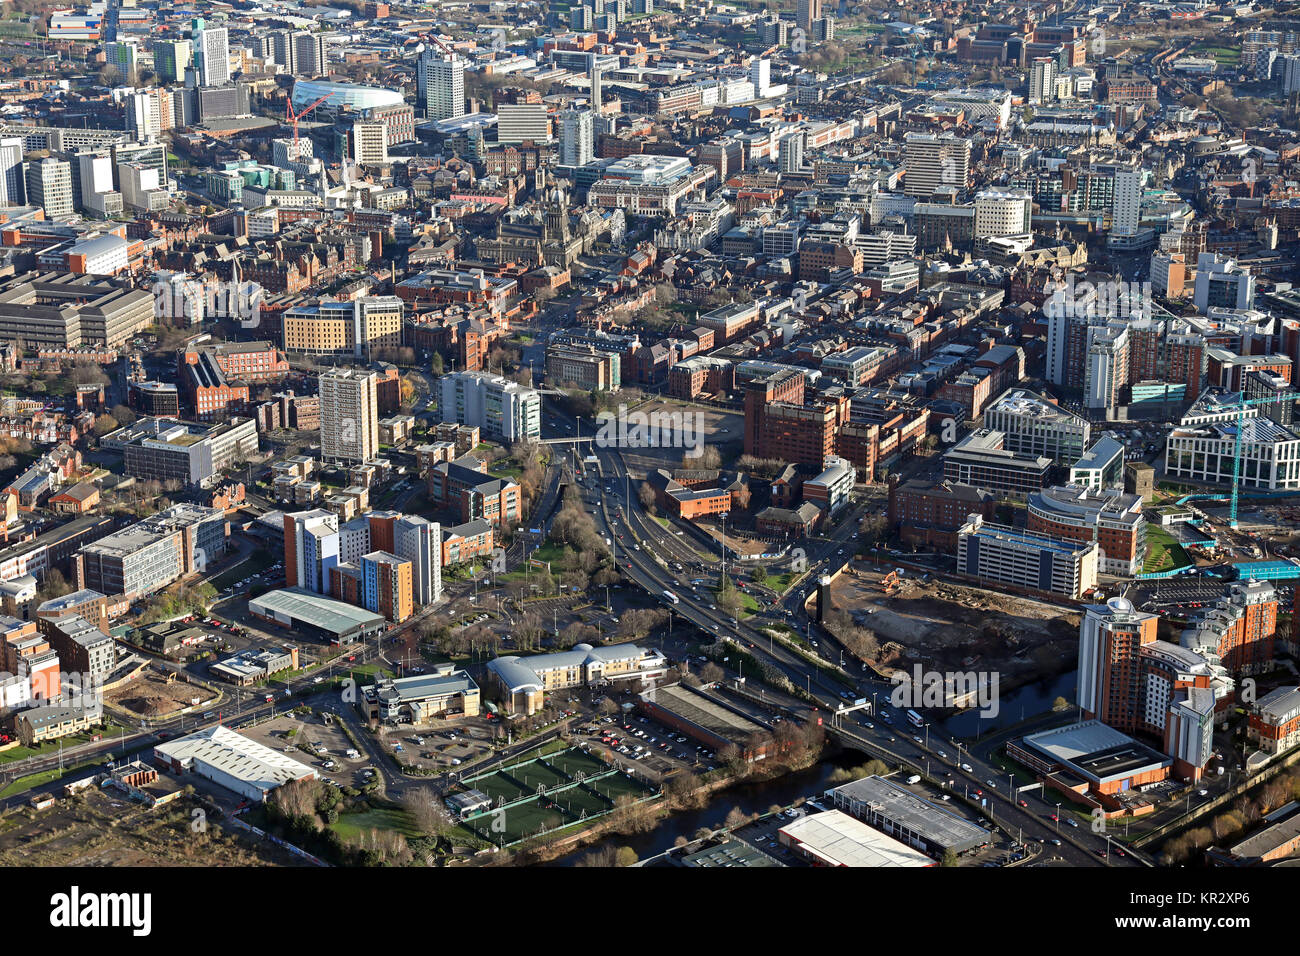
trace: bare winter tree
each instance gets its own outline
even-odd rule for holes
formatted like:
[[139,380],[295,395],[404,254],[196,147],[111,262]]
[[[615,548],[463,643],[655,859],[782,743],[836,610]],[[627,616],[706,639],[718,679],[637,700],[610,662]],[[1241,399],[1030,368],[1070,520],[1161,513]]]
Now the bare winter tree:
[[424,836],[440,836],[452,827],[453,821],[449,812],[431,788],[421,787],[408,791],[402,802],[403,808],[410,814],[415,827]]

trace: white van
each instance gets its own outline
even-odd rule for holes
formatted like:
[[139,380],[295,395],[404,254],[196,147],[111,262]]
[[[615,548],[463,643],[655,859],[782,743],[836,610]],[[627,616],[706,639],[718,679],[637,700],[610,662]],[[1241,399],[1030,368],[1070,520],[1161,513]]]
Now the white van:
[[914,774],[905,779],[908,785],[914,785],[920,783],[921,779],[920,775]]

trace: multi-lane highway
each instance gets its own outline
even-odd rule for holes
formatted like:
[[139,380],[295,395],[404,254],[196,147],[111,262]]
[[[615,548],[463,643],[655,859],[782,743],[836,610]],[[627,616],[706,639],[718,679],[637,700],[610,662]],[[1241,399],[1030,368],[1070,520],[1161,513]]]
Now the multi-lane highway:
[[[713,602],[713,587],[722,563],[721,555],[712,558],[709,573],[698,570],[706,563],[686,532],[666,527],[642,509],[637,491],[641,480],[631,476],[620,449],[592,443],[588,446],[599,462],[599,474],[585,479],[582,500],[601,531],[610,539],[621,574],[656,598],[672,591],[678,602],[667,605],[673,615],[705,632],[737,642],[755,659],[785,676],[810,699],[803,716],[821,716],[843,743],[923,771],[935,779],[949,780],[973,799],[985,801],[1006,833],[1045,844],[1045,855],[1077,864],[1140,865],[1131,852],[1118,856],[1104,834],[1068,824],[1068,811],[1052,822],[1059,804],[1038,790],[1014,793],[1015,782],[990,761],[990,747],[977,747],[929,733],[931,727],[907,728],[901,712],[882,720],[893,684],[869,677],[859,662],[845,654],[847,683],[757,629],[746,619],[734,619]],[[861,505],[828,536],[806,545],[809,577],[777,606],[754,620],[783,620],[800,627],[814,628],[803,613],[804,595],[821,571],[849,559],[863,509]],[[846,697],[874,697],[881,713],[863,710],[833,717]],[[830,634],[818,629],[819,652],[828,663],[838,664],[842,650]],[[573,434],[574,419],[548,408],[547,423]],[[691,582],[703,578],[707,583],[694,588]]]

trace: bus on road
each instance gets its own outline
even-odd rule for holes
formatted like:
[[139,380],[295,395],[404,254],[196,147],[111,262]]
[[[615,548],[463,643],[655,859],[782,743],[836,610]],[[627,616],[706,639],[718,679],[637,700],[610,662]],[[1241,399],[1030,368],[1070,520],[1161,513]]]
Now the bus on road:
[[923,718],[914,710],[908,710],[906,714],[908,721],[915,727],[919,727],[923,726],[924,722]]
[[663,593],[665,599],[670,603],[674,605],[679,604],[679,599],[672,591],[666,590]]

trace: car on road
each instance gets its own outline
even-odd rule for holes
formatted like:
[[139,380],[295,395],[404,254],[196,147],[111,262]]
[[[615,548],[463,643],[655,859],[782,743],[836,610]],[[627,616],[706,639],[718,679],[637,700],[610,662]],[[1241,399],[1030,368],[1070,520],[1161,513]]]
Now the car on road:
[[959,766],[961,770],[968,773],[972,772],[972,767],[967,763],[963,763]]
[[1066,823],[1070,826],[1075,828],[1079,827],[1078,821],[1072,818],[1067,818]]
[[938,756],[942,759],[947,759],[948,755],[945,751],[941,750],[937,750],[936,752]]
[[1018,801],[1018,805],[1022,808],[1028,808],[1028,802],[1022,799]]
[[1058,838],[1053,838],[1049,841],[1055,846],[1062,846],[1062,841]]

